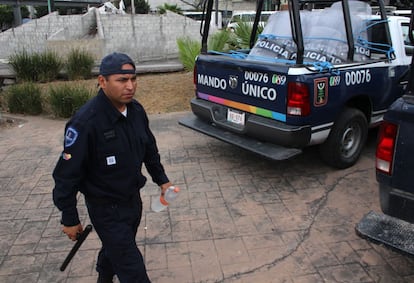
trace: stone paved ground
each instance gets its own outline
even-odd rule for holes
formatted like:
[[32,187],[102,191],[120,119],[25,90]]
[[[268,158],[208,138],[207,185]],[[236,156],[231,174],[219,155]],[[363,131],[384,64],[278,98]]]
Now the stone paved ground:
[[[179,199],[166,211],[154,214],[149,207],[151,198],[157,196],[157,187],[150,182],[142,191],[145,213],[136,239],[145,258],[149,275],[154,283],[217,282],[286,282],[290,283],[335,282],[414,282],[414,260],[356,237],[354,227],[363,215],[371,210],[379,211],[377,185],[375,180],[374,163],[375,132],[371,136],[360,161],[352,168],[338,171],[328,167],[320,161],[317,150],[312,147],[295,159],[283,162],[266,161],[254,155],[179,126],[176,120],[187,113],[169,114],[150,116],[151,125],[157,138],[163,162],[171,179],[182,188]],[[100,244],[93,231],[64,273],[59,271],[60,265],[73,244],[60,232],[59,213],[52,204],[51,195],[53,184],[51,173],[61,149],[64,121],[37,117],[22,117],[27,121],[16,128],[0,129],[0,282],[48,282],[83,283],[96,282],[95,261]],[[84,224],[90,223],[80,196],[79,208]]]

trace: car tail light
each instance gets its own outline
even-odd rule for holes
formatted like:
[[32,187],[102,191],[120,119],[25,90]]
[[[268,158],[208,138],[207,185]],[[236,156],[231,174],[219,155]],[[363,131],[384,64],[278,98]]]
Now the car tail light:
[[397,134],[398,130],[398,126],[392,123],[383,121],[380,126],[378,139],[376,153],[376,168],[380,171],[390,175],[392,174],[393,160]]
[[305,84],[301,83],[292,82],[288,84],[287,115],[302,116],[306,116],[310,114],[310,105],[309,92],[308,88]]

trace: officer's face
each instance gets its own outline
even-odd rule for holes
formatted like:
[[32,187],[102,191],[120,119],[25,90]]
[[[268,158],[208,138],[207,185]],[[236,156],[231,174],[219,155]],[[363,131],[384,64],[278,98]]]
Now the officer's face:
[[[131,101],[135,93],[137,85],[136,76],[135,74],[114,74],[105,77],[101,75],[97,78],[100,86],[106,95],[111,101],[114,106],[120,111],[125,110],[125,105]],[[133,66],[126,64],[122,66],[122,70],[133,70]]]

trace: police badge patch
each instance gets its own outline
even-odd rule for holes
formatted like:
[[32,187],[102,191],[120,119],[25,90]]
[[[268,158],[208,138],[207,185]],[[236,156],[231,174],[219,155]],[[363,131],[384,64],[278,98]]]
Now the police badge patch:
[[75,142],[78,136],[78,132],[74,128],[70,127],[68,127],[65,134],[65,138],[64,143],[65,147],[68,147],[72,146]]

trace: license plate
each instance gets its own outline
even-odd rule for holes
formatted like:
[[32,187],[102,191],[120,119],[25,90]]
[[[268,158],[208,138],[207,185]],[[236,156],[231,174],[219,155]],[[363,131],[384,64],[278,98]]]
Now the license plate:
[[230,109],[228,109],[227,116],[227,121],[240,125],[244,125],[245,123],[245,113],[243,113]]

